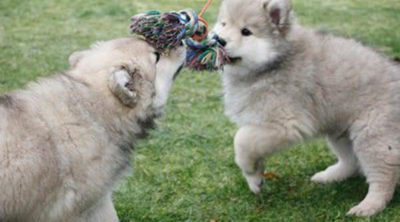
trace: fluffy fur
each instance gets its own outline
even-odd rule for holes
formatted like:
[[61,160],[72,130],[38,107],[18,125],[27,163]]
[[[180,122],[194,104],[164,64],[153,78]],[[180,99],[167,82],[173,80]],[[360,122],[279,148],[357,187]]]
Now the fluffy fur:
[[222,75],[225,97],[225,114],[240,127],[234,140],[236,162],[242,170],[251,190],[256,193],[260,192],[264,167],[264,158],[297,142],[322,135],[327,137],[329,145],[338,158],[338,162],[312,177],[312,181],[322,183],[342,181],[360,171],[364,173],[369,184],[369,191],[364,200],[348,212],[349,215],[370,216],[382,211],[391,199],[397,182],[400,163],[400,68],[387,58],[355,41],[321,33],[301,26],[295,21],[290,0],[223,0],[217,23],[214,30],[219,36],[233,62],[225,66]]
[[0,221],[86,221],[118,221],[111,197],[113,186],[127,172],[134,143],[140,138],[146,135],[146,131],[154,126],[154,119],[160,115],[164,106],[175,74],[183,63],[185,58],[185,49],[179,48],[166,55],[161,56],[161,60],[157,63],[154,49],[143,41],[135,38],[124,38],[96,44],[89,50],[74,53],[70,58],[71,69],[65,73],[43,79],[29,85],[26,90],[16,91],[0,97],[0,191]]

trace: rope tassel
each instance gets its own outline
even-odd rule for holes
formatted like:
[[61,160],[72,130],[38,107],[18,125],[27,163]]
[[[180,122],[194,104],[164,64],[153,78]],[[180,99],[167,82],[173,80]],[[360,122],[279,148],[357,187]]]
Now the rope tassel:
[[[217,41],[217,37],[212,35],[208,35],[208,25],[207,21],[190,9],[181,11],[162,13],[158,11],[150,11],[146,13],[136,15],[132,17],[132,23],[130,27],[132,33],[143,37],[146,41],[158,50],[159,52],[166,53],[170,50],[180,46],[184,42],[187,48],[186,66],[195,70],[217,70],[222,68],[225,63],[229,61],[229,59],[225,50],[221,44]],[[205,12],[207,5],[201,14]]]
[[186,46],[188,47],[186,60],[186,64],[189,68],[200,71],[203,70],[215,70],[222,69],[223,66],[229,59],[225,50],[219,43],[216,36],[214,35],[200,42],[198,42],[190,38],[186,40]]

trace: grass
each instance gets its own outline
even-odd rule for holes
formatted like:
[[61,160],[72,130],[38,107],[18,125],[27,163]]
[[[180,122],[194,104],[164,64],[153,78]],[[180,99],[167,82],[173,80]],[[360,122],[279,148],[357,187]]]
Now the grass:
[[[192,73],[185,71],[177,81],[167,108],[167,114],[157,131],[153,132],[149,139],[141,143],[134,157],[134,169],[132,175],[119,185],[114,197],[117,210],[121,221],[326,221],[400,221],[400,193],[396,193],[393,201],[384,212],[370,219],[346,218],[345,213],[353,205],[362,200],[367,190],[364,178],[356,178],[340,183],[324,186],[312,184],[309,180],[311,175],[333,163],[335,159],[328,151],[324,142],[319,140],[296,146],[267,160],[268,171],[276,173],[278,177],[269,181],[261,196],[257,197],[250,193],[240,172],[233,162],[232,138],[236,128],[224,116],[218,75],[213,73]],[[105,0],[0,0],[0,93],[23,87],[28,81],[66,69],[68,55],[76,50],[86,48],[95,41],[129,35],[127,28],[131,15],[148,9],[177,10],[188,7],[200,9],[204,1],[170,0],[121,0],[116,2]],[[356,38],[392,57],[400,57],[400,0],[295,0],[295,9],[302,24],[331,30],[342,35]],[[209,20],[214,21],[218,8],[217,0],[207,14]]]

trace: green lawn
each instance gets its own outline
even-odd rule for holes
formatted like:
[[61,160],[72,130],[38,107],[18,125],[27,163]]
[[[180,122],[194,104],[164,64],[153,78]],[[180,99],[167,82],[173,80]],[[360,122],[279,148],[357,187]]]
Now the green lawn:
[[[167,108],[167,114],[158,128],[149,139],[141,143],[134,157],[134,173],[119,185],[114,197],[117,210],[121,221],[319,221],[370,221],[345,217],[345,213],[366,195],[367,187],[363,178],[354,178],[342,183],[324,186],[312,184],[309,179],[312,174],[323,169],[335,161],[321,140],[299,145],[288,151],[277,155],[267,161],[268,171],[276,173],[279,177],[268,181],[262,195],[257,197],[251,194],[233,160],[232,138],[236,129],[223,114],[221,90],[217,73],[193,73],[186,70],[177,81]],[[0,0],[0,93],[23,87],[28,81],[66,69],[68,55],[75,50],[86,48],[94,41],[127,36],[130,15],[149,9],[177,10],[189,7],[200,9],[204,1],[172,0],[122,0],[116,1],[100,0]],[[354,37],[392,57],[400,57],[400,0],[295,0],[295,8],[300,21],[304,24],[328,30],[345,36]],[[374,221],[400,221],[400,193],[397,192],[392,202],[384,212],[369,220]],[[207,15],[208,19],[215,21],[219,1],[215,1]]]

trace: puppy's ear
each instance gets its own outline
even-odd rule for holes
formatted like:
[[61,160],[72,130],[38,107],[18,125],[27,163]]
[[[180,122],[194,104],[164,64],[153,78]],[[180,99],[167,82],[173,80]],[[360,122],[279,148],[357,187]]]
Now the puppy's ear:
[[137,87],[141,84],[142,78],[141,72],[139,66],[135,64],[128,65],[122,65],[115,68],[111,73],[109,80],[108,85],[112,93],[126,106],[131,108],[135,107],[139,99],[139,96]]
[[69,57],[69,62],[71,68],[72,66],[72,68],[76,66],[79,61],[84,57],[85,51],[79,51],[72,53]]
[[272,25],[277,28],[279,32],[284,33],[290,28],[291,19],[292,5],[291,0],[269,0],[265,2],[264,2],[263,6],[264,10],[266,10],[268,14],[269,20]]

